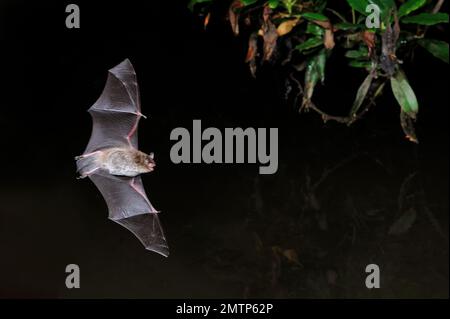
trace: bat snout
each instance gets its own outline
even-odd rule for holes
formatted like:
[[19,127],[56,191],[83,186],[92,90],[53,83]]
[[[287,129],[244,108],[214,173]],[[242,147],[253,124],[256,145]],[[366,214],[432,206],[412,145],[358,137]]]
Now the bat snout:
[[153,171],[156,165],[155,161],[153,159],[149,158],[148,159],[146,165],[147,168],[150,172]]

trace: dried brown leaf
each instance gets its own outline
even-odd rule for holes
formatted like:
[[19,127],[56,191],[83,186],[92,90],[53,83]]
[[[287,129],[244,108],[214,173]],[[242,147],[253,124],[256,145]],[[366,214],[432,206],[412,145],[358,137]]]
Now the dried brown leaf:
[[327,29],[325,30],[324,39],[324,45],[326,49],[333,49],[335,45],[334,37],[334,33],[333,33],[332,29]]
[[362,39],[368,48],[369,54],[369,56],[372,56],[375,51],[374,50],[376,46],[376,37],[375,33],[368,31],[364,31],[362,34]]
[[333,30],[333,26],[330,21],[326,21],[314,20],[313,22],[318,25],[327,30]]
[[240,0],[235,0],[230,4],[228,15],[231,27],[234,34],[237,35],[239,34],[239,13],[235,12],[240,8],[244,6]]
[[270,59],[275,51],[277,43],[278,35],[276,27],[269,19],[265,24],[264,28],[263,29],[263,37],[264,41],[263,52],[264,50],[263,60],[266,61],[270,60]]
[[402,110],[401,109],[400,118],[401,126],[405,135],[408,140],[414,143],[418,144],[420,142],[419,141],[415,132],[414,123],[414,119],[407,114],[407,113]]
[[205,18],[204,21],[204,28],[206,29],[210,21],[211,13],[208,13]]
[[258,35],[257,33],[253,33],[249,38],[248,49],[245,61],[247,63],[249,63],[250,70],[253,77],[256,77],[256,72],[257,68],[256,64],[257,48],[257,39]]
[[265,6],[263,12],[263,19],[264,23],[267,23],[269,20],[271,13],[272,15],[272,10],[269,6]]
[[292,30],[297,24],[299,20],[300,19],[295,19],[291,20],[287,20],[283,22],[278,26],[277,30],[278,36],[283,36],[291,32]]

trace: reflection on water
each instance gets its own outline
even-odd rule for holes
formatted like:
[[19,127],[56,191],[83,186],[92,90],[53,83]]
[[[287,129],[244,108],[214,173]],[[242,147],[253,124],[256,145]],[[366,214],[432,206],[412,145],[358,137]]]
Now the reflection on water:
[[[131,234],[108,220],[106,206],[93,184],[87,181],[76,181],[70,168],[44,181],[37,175],[2,186],[3,204],[0,225],[0,248],[2,252],[0,283],[0,297],[126,297],[156,298],[173,297],[301,297],[315,298],[370,297],[448,297],[448,179],[447,154],[433,152],[434,146],[417,153],[415,146],[399,141],[389,144],[383,137],[357,144],[347,141],[342,136],[330,137],[330,130],[320,133],[328,138],[303,139],[282,128],[285,134],[280,143],[280,165],[278,173],[272,176],[257,175],[257,166],[176,166],[161,154],[155,174],[143,177],[148,194],[156,208],[162,209],[161,220],[167,232],[171,253],[168,259],[144,250]],[[81,289],[70,291],[64,287],[65,265],[75,263],[81,267]],[[369,291],[365,286],[365,266],[372,263],[380,265],[382,289]]]

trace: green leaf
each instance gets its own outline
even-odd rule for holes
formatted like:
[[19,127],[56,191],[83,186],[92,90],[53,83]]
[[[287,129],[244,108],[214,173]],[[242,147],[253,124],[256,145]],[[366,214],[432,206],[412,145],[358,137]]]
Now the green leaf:
[[293,7],[297,1],[298,0],[282,0],[283,4],[288,11],[289,14],[292,14],[292,11]]
[[330,20],[324,15],[319,13],[313,13],[307,12],[309,13],[303,13],[302,16],[304,18],[311,21],[326,21]]
[[361,25],[349,23],[343,22],[342,23],[338,23],[334,25],[335,29],[340,30],[345,30],[343,31],[350,30],[354,30],[364,27]]
[[316,35],[314,36],[322,37],[324,34],[324,29],[317,25],[317,24],[310,22],[309,22],[307,26],[306,33]]
[[400,6],[398,13],[398,17],[400,18],[404,16],[408,15],[412,12],[420,8],[426,4],[426,0],[409,0]]
[[366,10],[367,6],[370,4],[368,0],[347,0],[347,2],[354,10],[359,12],[363,14],[363,15],[367,15]]
[[418,112],[419,108],[418,102],[416,96],[407,79],[403,71],[402,70],[398,70],[391,79],[391,85],[393,93],[401,108],[406,114],[412,118],[414,118]]
[[269,7],[272,9],[276,9],[279,5],[279,0],[269,0]]
[[443,41],[436,40],[432,39],[420,39],[418,42],[421,46],[427,50],[436,57],[447,63],[449,63],[449,44]]
[[317,67],[319,74],[319,78],[322,83],[322,85],[325,81],[325,69],[327,56],[325,50],[321,50],[317,56]]
[[370,69],[372,67],[372,63],[368,61],[353,60],[349,62],[349,66],[357,68],[361,68]]
[[430,13],[422,13],[420,14],[406,17],[401,20],[404,23],[410,23],[422,25],[433,25],[441,23],[447,23],[449,22],[449,18],[448,14],[444,13],[438,13],[434,14]]
[[257,2],[259,0],[241,0],[241,3],[245,5],[243,6],[248,6],[253,4]]
[[374,72],[370,72],[359,88],[354,102],[350,113],[350,117],[354,117],[356,115],[364,101],[370,88],[375,74]]
[[378,5],[379,9],[380,7],[380,12],[382,20],[389,14],[391,10],[395,8],[395,1],[393,0],[347,0],[347,3],[356,11],[366,16],[371,12],[366,11],[369,5],[372,4]]
[[296,46],[296,49],[300,51],[301,52],[307,50],[323,45],[323,39],[319,37],[312,37],[314,38],[310,38],[302,43]]
[[188,8],[192,11],[193,11],[196,4],[203,3],[212,2],[212,0],[190,0],[189,5],[188,3]]
[[307,65],[305,75],[305,91],[304,103],[310,101],[313,95],[314,89],[318,81],[320,80],[323,82],[325,76],[326,54],[326,50],[321,50],[318,54],[309,59]]
[[367,47],[362,47],[358,49],[360,50],[351,50],[347,51],[345,55],[347,58],[360,59],[364,58],[368,58],[368,51]]

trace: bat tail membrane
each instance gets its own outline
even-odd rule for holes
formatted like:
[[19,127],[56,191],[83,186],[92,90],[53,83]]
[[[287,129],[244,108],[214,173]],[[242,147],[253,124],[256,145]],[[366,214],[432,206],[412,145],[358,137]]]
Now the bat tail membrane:
[[82,177],[88,176],[100,168],[96,160],[95,156],[91,156],[93,157],[81,157],[77,160],[76,164],[77,166],[77,173]]
[[128,229],[130,231],[137,237],[147,250],[151,250],[164,256],[164,257],[168,257],[169,253],[169,250],[165,236],[157,213],[147,213],[133,216],[127,218],[119,219],[112,219],[117,223]]

